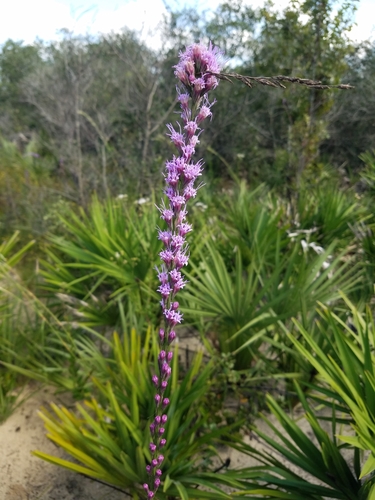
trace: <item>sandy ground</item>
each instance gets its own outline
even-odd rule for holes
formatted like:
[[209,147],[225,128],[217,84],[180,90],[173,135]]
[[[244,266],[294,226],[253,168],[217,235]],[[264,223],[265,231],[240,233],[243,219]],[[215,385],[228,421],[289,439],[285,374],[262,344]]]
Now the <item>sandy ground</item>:
[[[70,459],[63,451],[46,438],[44,425],[37,412],[42,406],[47,407],[52,401],[64,404],[69,407],[73,404],[69,397],[62,398],[55,395],[53,388],[41,388],[27,399],[0,427],[0,500],[122,500],[129,498],[120,492],[82,476],[46,462],[32,455],[30,451],[37,450],[57,456]],[[252,465],[248,457],[244,457],[233,450],[221,449],[223,460],[230,457],[232,467],[239,467]],[[35,385],[26,389],[31,392],[35,391]]]
[[[63,457],[62,451],[45,437],[45,431],[43,423],[37,412],[41,406],[47,406],[52,401],[60,401],[54,394],[53,388],[43,388],[24,402],[0,427],[0,500],[124,500],[125,496],[119,492],[79,475],[48,463],[30,454],[32,450],[38,450],[58,456]],[[64,405],[68,401],[64,399]]]
[[[0,426],[0,500],[122,500],[129,498],[120,492],[82,476],[46,462],[30,454],[32,450],[37,450],[60,457],[68,458],[61,450],[45,437],[45,431],[43,422],[37,413],[41,406],[48,407],[49,403],[53,401],[68,406],[72,406],[72,401],[66,395],[63,399],[54,394],[54,389],[48,388],[42,388],[33,394]],[[220,453],[224,461],[227,457],[231,459],[230,468],[240,468],[255,465],[255,461],[232,450],[221,449]],[[311,430],[303,418],[299,424],[306,434],[314,441]],[[251,444],[258,449],[264,446],[256,440],[252,439]],[[264,422],[260,421],[257,425],[265,430]],[[28,388],[30,392],[35,389],[35,385]],[[245,435],[245,440],[249,441],[249,437]]]

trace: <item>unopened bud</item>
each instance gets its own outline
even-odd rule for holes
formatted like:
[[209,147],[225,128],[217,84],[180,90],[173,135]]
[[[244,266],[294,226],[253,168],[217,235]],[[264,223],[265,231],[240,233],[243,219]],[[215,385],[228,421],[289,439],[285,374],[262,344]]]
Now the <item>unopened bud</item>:
[[161,416],[159,415],[157,415],[154,420],[154,421],[156,425],[160,425],[161,421]]

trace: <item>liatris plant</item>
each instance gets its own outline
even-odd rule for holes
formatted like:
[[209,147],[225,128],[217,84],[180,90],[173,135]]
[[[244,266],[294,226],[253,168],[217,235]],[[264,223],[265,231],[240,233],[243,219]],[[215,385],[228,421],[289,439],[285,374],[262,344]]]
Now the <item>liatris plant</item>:
[[187,213],[186,204],[190,198],[194,198],[201,185],[196,186],[196,180],[202,174],[203,160],[194,162],[193,158],[202,130],[200,126],[203,121],[212,115],[210,107],[214,104],[209,102],[207,93],[218,86],[219,80],[214,74],[219,74],[222,66],[222,53],[210,43],[207,47],[200,43],[189,46],[181,55],[179,62],[175,67],[175,75],[182,84],[177,90],[179,103],[182,111],[181,116],[183,127],[179,122],[177,131],[170,123],[168,126],[170,139],[178,149],[179,155],[166,162],[166,185],[165,194],[168,200],[167,205],[163,202],[160,208],[161,217],[167,224],[167,230],[159,230],[159,239],[164,243],[164,248],[160,253],[161,269],[157,269],[160,282],[158,290],[162,296],[161,305],[164,318],[164,325],[159,332],[160,352],[158,358],[159,374],[153,376],[152,380],[156,388],[155,402],[156,406],[156,415],[150,426],[152,438],[150,449],[152,456],[151,464],[146,467],[150,478],[149,483],[144,485],[148,498],[154,498],[161,481],[163,456],[162,449],[166,444],[164,436],[167,419],[166,409],[170,400],[164,396],[171,373],[171,362],[173,354],[170,347],[176,336],[174,327],[183,320],[175,295],[187,284],[180,270],[188,264],[189,256],[186,235],[192,230],[192,226],[186,220]]

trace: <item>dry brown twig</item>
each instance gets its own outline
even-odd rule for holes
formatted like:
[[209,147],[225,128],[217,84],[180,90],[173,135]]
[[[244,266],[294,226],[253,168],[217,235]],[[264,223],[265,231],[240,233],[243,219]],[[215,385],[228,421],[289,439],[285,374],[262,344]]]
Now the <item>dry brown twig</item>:
[[286,88],[282,82],[294,83],[303,85],[309,88],[322,90],[327,89],[334,89],[349,90],[355,88],[349,84],[329,85],[325,85],[320,81],[295,77],[290,77],[282,75],[268,77],[258,76],[260,77],[246,76],[235,73],[210,73],[213,75],[222,80],[233,83],[232,79],[238,80],[252,89],[256,83],[265,86],[270,86],[276,88]]

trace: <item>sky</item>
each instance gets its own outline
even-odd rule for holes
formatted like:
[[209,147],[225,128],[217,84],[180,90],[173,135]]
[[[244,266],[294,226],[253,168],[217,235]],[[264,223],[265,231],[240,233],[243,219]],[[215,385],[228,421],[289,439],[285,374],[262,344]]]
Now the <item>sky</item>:
[[[76,34],[91,34],[117,32],[126,26],[142,33],[142,38],[151,45],[158,45],[158,38],[153,33],[167,11],[165,2],[173,9],[186,5],[194,5],[200,8],[215,8],[221,0],[0,0],[0,45],[8,39],[32,43],[38,38],[46,41],[58,39],[60,30],[66,28]],[[359,0],[358,7],[355,18],[357,24],[352,31],[352,39],[358,41],[369,39],[375,40],[375,0]],[[275,6],[281,9],[287,5],[288,0],[274,0]],[[264,4],[263,0],[245,0],[255,8]]]

